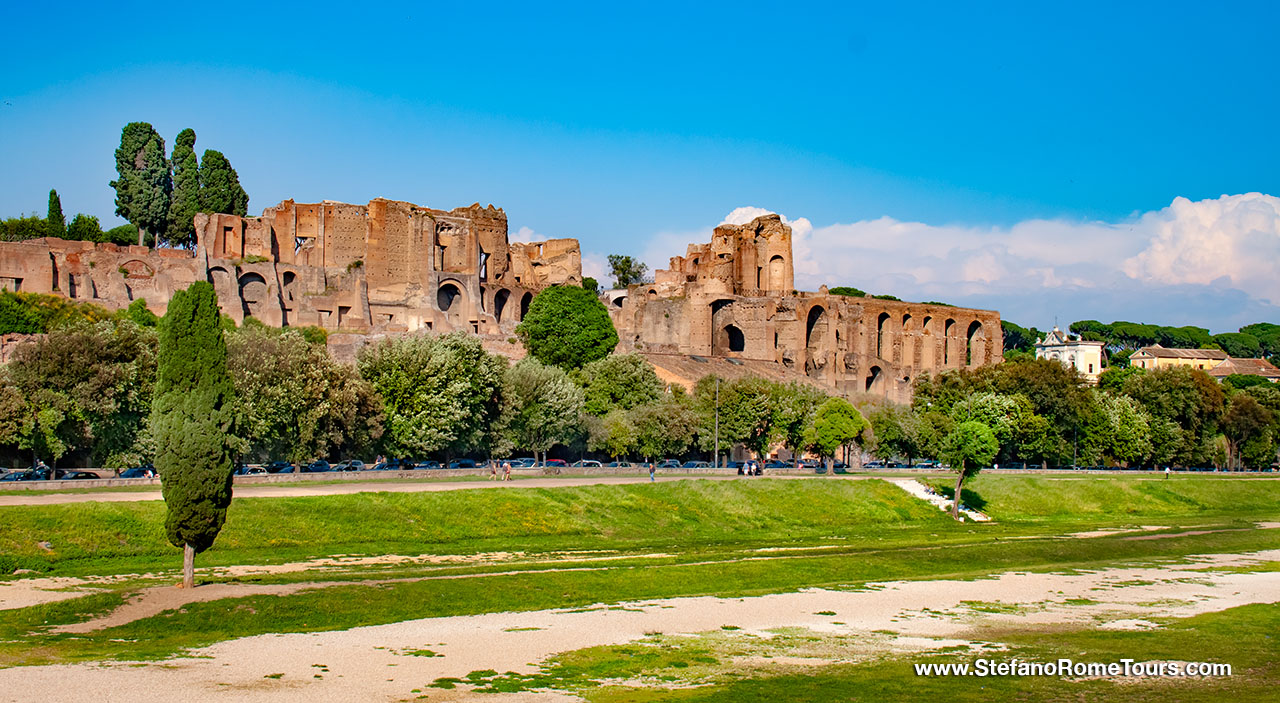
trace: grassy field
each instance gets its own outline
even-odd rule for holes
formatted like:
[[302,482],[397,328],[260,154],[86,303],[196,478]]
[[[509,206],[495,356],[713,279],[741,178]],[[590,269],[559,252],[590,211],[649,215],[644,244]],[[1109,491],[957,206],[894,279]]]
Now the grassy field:
[[[206,644],[259,633],[335,630],[437,616],[584,606],[599,603],[693,595],[748,596],[810,587],[859,588],[869,582],[896,579],[975,578],[1006,570],[1063,570],[1177,559],[1192,554],[1280,549],[1280,529],[1256,529],[1255,522],[1280,517],[1280,482],[1189,479],[1170,481],[1124,477],[1075,479],[981,476],[972,482],[973,499],[998,520],[995,524],[958,523],[885,481],[835,479],[703,481],[548,489],[511,487],[432,493],[378,493],[321,497],[236,499],[217,545],[197,559],[198,566],[269,564],[334,555],[524,553],[527,559],[486,564],[398,564],[317,575],[306,571],[203,578],[250,584],[325,580],[351,583],[279,596],[251,596],[206,602],[84,635],[51,634],[49,626],[82,621],[115,608],[138,586],[156,583],[125,580],[106,592],[47,605],[0,611],[0,667],[54,662],[163,658]],[[0,571],[31,567],[49,575],[139,574],[177,569],[180,554],[162,538],[163,503],[90,503],[0,508]],[[695,692],[707,700],[798,699],[824,689],[784,677],[757,677]],[[818,676],[846,699],[864,697],[902,674],[906,659],[853,669],[833,667]],[[1171,537],[1149,541],[1065,538],[1072,530],[1165,525]],[[1069,647],[1069,639],[1039,641],[1029,632],[1018,647]],[[611,693],[598,700],[647,700],[634,691]],[[1189,526],[1209,533],[1176,535]],[[563,552],[573,552],[577,561],[566,565]]]

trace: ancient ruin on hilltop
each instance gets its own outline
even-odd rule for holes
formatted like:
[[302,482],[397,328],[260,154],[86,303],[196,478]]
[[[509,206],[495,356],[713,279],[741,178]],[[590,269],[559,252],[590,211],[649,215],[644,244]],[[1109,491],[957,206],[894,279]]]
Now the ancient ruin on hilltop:
[[[573,238],[511,244],[504,210],[478,205],[446,211],[377,198],[364,206],[333,202],[300,204],[288,199],[257,217],[200,214],[195,217],[198,244],[194,252],[52,239],[0,243],[0,285],[10,290],[57,294],[118,310],[139,297],[162,314],[174,292],[199,279],[214,283],[222,310],[239,323],[251,316],[271,326],[317,325],[336,332],[375,333],[461,330],[481,334],[510,335],[537,291],[554,284],[581,285],[580,245]],[[721,225],[707,244],[692,244],[650,283],[605,294],[622,346],[653,355],[724,358],[733,363],[769,364],[845,393],[870,392],[902,403],[910,399],[912,382],[920,373],[997,363],[1003,358],[999,313],[939,305],[830,295],[824,287],[815,293],[795,291],[790,227],[776,215],[766,215],[744,225]]]
[[710,244],[691,244],[685,256],[672,257],[669,269],[656,271],[654,282],[610,293],[610,310],[623,345],[650,352],[769,361],[800,372],[844,393],[869,392],[901,403],[911,400],[912,382],[920,373],[1001,362],[1003,340],[998,312],[870,298],[829,295],[825,286],[816,293],[794,291],[791,229],[776,215],[766,215],[744,225],[722,225],[715,230]]

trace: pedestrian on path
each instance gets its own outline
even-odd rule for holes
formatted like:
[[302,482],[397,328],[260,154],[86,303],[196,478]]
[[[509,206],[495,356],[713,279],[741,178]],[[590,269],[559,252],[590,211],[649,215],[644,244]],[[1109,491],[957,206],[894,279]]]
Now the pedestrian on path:
[[511,466],[509,461],[504,463],[503,467],[504,471],[502,479],[504,481],[511,481]]
[[655,482],[655,465],[651,462],[649,466],[649,474],[651,482]]
[[490,480],[497,480],[497,462],[490,462]]
[[1164,476],[1165,480],[1168,480],[1170,476],[1170,466],[1166,465],[1164,472]]

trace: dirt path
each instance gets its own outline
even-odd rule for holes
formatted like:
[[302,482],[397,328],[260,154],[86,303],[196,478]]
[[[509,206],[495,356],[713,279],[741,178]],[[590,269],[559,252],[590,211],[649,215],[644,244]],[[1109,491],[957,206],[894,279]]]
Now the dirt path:
[[758,634],[780,627],[803,627],[822,633],[892,632],[886,648],[949,646],[966,640],[974,625],[989,623],[1029,624],[1096,623],[1105,628],[1155,628],[1148,618],[1189,616],[1247,604],[1280,602],[1280,572],[1236,572],[1211,570],[1280,559],[1280,549],[1246,555],[1205,555],[1180,565],[1113,569],[1071,574],[1006,573],[987,580],[890,582],[855,592],[813,590],[751,598],[685,598],[582,609],[435,618],[335,632],[260,636],[230,641],[192,652],[192,657],[142,665],[125,663],[22,667],[0,670],[0,701],[46,700],[144,703],[175,700],[250,701],[392,701],[414,699],[418,688],[432,700],[567,700],[563,695],[504,697],[424,688],[437,677],[460,677],[477,670],[532,672],[535,664],[558,652],[636,640],[654,631],[668,634],[713,631],[727,625]]
[[[614,476],[522,479],[510,482],[484,480],[470,481],[410,482],[377,481],[315,484],[299,483],[239,485],[234,488],[234,498],[318,496],[379,492],[411,493],[462,490],[484,488],[499,490],[512,487],[529,488],[553,488],[598,485],[624,485],[650,482],[646,476]],[[95,502],[130,502],[162,500],[161,491],[107,491],[84,493],[39,493],[29,492],[0,494],[0,507]],[[734,475],[699,476],[681,475],[664,477],[659,474],[657,482],[685,480],[752,480]],[[877,477],[867,476],[816,477],[796,476],[770,476],[771,479],[782,478],[806,480],[863,480]]]

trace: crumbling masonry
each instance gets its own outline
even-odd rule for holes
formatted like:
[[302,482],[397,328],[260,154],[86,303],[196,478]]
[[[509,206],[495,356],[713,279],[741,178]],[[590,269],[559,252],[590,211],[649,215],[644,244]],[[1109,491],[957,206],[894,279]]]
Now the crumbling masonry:
[[[271,326],[318,326],[334,331],[377,333],[462,330],[480,334],[510,335],[538,290],[554,284],[581,285],[581,256],[577,240],[559,239],[536,243],[510,243],[505,212],[490,205],[441,210],[377,198],[366,205],[282,202],[259,217],[196,215],[197,245],[195,252],[50,239],[0,243],[0,285],[10,290],[57,294],[118,310],[143,297],[151,309],[162,315],[173,293],[200,279],[214,283],[222,310],[238,323],[251,316]],[[672,257],[669,269],[655,271],[655,282],[605,294],[622,346],[646,353],[774,362],[846,394],[869,392],[899,402],[910,401],[912,380],[922,373],[1001,362],[1002,338],[998,312],[830,295],[825,287],[814,293],[795,291],[790,229],[778,216],[769,214],[744,225],[721,225],[709,243],[690,245],[685,256]]]

